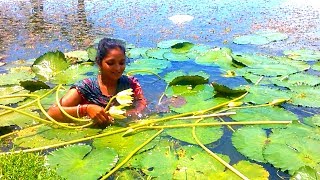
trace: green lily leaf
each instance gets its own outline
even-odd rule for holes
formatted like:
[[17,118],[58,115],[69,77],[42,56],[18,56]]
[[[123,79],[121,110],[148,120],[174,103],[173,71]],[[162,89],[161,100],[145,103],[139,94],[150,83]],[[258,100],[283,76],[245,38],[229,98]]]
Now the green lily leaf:
[[[255,164],[248,161],[240,161],[232,166],[249,179],[253,179],[260,180],[262,179],[267,180],[269,179],[269,175],[268,171],[264,169],[261,165]],[[225,172],[221,173],[214,174],[214,176],[210,178],[215,179],[224,180],[237,179],[241,179],[240,177],[235,174],[235,173],[228,169]]]
[[86,49],[88,56],[88,57],[91,61],[95,61],[97,52],[97,50],[94,46],[90,46]]
[[299,50],[287,50],[283,52],[287,57],[295,60],[306,61],[315,61],[320,60],[320,51],[311,50],[305,49],[301,49]]
[[50,140],[52,139],[56,139],[64,141],[68,141],[82,138],[94,135],[98,135],[97,134],[102,131],[99,129],[93,129],[89,128],[85,129],[80,129],[74,130],[76,129],[55,128],[52,128],[44,127],[45,130],[42,131],[42,128],[39,128],[40,133],[38,134],[41,136],[45,138]]
[[[196,127],[196,134],[199,140],[204,144],[209,144],[216,141],[220,139],[223,134],[223,131],[221,126],[217,126],[215,127],[211,126],[209,127]],[[187,127],[185,128],[176,128],[172,129],[170,128],[166,130],[166,133],[172,137],[191,144],[197,144],[192,135],[192,127]],[[195,120],[172,120],[165,123],[165,125],[188,124],[191,124],[195,122]],[[202,123],[219,122],[212,118],[208,118],[200,122]]]
[[295,73],[299,71],[298,69],[294,67],[289,65],[279,64],[257,64],[250,68],[244,68],[248,71],[247,72],[258,75],[271,76],[269,77],[276,76],[282,76],[291,74]]
[[191,50],[194,45],[193,43],[187,42],[181,42],[183,43],[178,43],[170,47],[173,48],[170,50],[174,53],[177,53],[182,54],[180,53],[185,53],[189,52],[190,48]]
[[178,54],[170,52],[167,52],[163,54],[163,57],[168,60],[171,61],[187,61],[191,59],[186,55],[188,54]]
[[129,58],[133,58],[134,59],[143,57],[141,58],[147,58],[146,54],[146,50],[147,51],[151,48],[144,47],[146,48],[133,48],[129,50],[126,54]]
[[158,49],[159,48],[164,48],[162,49],[169,48],[170,48],[175,45],[181,43],[189,43],[188,41],[184,40],[164,40],[166,41],[162,41],[157,44]]
[[43,147],[49,145],[65,142],[58,139],[47,139],[40,135],[41,133],[51,129],[49,126],[36,126],[24,130],[17,133],[17,138],[14,139],[13,142],[15,146],[26,148],[34,148]]
[[[67,69],[57,74],[52,78],[52,82],[56,84],[73,84],[73,83],[81,80],[87,78],[87,77],[86,73],[91,72],[95,72],[97,71],[95,67],[91,65],[81,64],[76,64],[78,65],[73,65],[71,66]],[[69,78],[66,78],[67,77]]]
[[205,53],[211,49],[211,47],[206,45],[200,44],[196,44],[185,54],[191,59],[196,59],[196,57],[201,55],[201,54]]
[[65,56],[62,52],[58,51],[54,52],[50,52],[46,53],[35,60],[35,61],[31,67],[33,72],[35,72],[41,79],[48,80],[52,77],[64,70],[68,68],[69,64],[66,60]]
[[62,177],[68,179],[97,179],[112,169],[117,162],[118,158],[117,154],[112,148],[97,149],[93,149],[87,145],[74,145],[59,149],[53,152],[47,156],[47,162],[51,168],[56,169],[57,173]]
[[288,87],[298,85],[306,85],[315,86],[319,84],[320,84],[320,81],[318,76],[308,74],[304,73],[295,73],[297,74],[292,74],[287,76],[281,77],[277,77],[270,80],[275,84],[279,86]]
[[301,168],[305,166],[309,166],[312,168],[319,168],[320,159],[320,155],[318,151],[320,148],[320,141],[315,140],[311,139],[306,139],[300,140],[296,139],[295,141],[289,144],[284,144],[272,143],[266,146],[264,152],[264,156],[267,161],[272,164],[276,167],[285,170],[289,170],[289,174],[293,174]]
[[[17,95],[27,94],[30,92],[26,90],[25,91],[23,87],[19,86],[10,86],[8,87],[0,87],[0,96],[4,96]],[[13,104],[17,103],[27,98],[24,96],[20,96],[22,97],[6,98],[0,98],[0,104],[4,105]]]
[[[131,72],[137,71],[137,74],[146,75],[150,75],[150,72],[157,74],[162,72],[165,69],[170,67],[171,66],[171,62],[166,60],[161,60],[155,59],[149,58],[151,59],[140,59],[133,61],[135,62],[130,62],[127,66],[125,71],[127,72]],[[135,72],[134,74],[136,74]]]
[[271,88],[267,86],[250,86],[250,88],[248,88],[248,92],[249,92],[242,100],[242,101],[257,104],[263,104],[268,103],[276,99],[287,99],[289,100],[293,95],[294,94],[289,91],[285,90],[281,90],[277,88]]
[[320,115],[315,115],[310,117],[304,118],[304,121],[303,122],[308,125],[314,127],[320,127]]
[[21,82],[19,81],[28,80],[32,80],[35,76],[36,75],[32,72],[30,67],[20,66],[22,67],[17,67],[9,69],[9,73],[4,74],[0,74],[0,86],[7,85],[17,85]]
[[312,69],[319,71],[320,71],[320,62],[315,63],[312,67]]
[[291,66],[296,67],[300,72],[305,71],[309,69],[310,69],[311,66],[306,62],[303,61],[293,60],[289,58],[285,57],[271,57],[274,59],[278,61],[279,61],[279,63],[287,65],[288,63]]
[[153,48],[146,51],[146,53],[147,57],[152,58],[158,59],[162,60],[165,59],[163,55],[168,52],[172,52],[168,49]]
[[292,104],[297,105],[299,105],[309,107],[320,107],[320,88],[316,87],[304,86],[291,86],[290,89],[296,93],[292,98]]
[[129,167],[139,168],[144,173],[152,177],[164,179],[172,179],[174,173],[176,169],[178,161],[174,151],[172,142],[166,140],[164,141],[160,141],[155,148],[136,155],[132,157],[132,159],[126,164],[129,164]]
[[66,57],[66,58],[71,59],[69,58],[73,59],[76,59],[76,61],[87,61],[89,58],[88,53],[87,51],[83,51],[77,50],[79,51],[73,51],[65,53],[64,53]]
[[274,107],[269,106],[265,107],[248,108],[242,109],[236,109],[232,110],[237,112],[235,113],[237,114],[229,116],[234,120],[237,121],[277,121],[294,120],[298,120],[298,117],[293,113],[284,109],[279,107]]
[[119,180],[121,179],[126,180],[127,178],[127,180],[131,179],[138,180],[144,180],[144,177],[138,172],[134,170],[126,169],[128,170],[118,171],[116,172],[112,175],[116,178],[114,179],[119,179]]
[[[202,149],[196,146],[183,146],[177,150],[177,152],[179,159],[176,171],[174,173],[173,179],[206,179],[211,176],[209,175],[219,172],[223,172],[225,168],[225,166],[223,165],[218,161],[214,158],[208,155],[209,154]],[[216,154],[224,160],[229,163],[230,161],[229,157],[225,155],[220,154]],[[205,161],[205,166],[204,164]]]
[[266,131],[259,127],[253,127],[247,126],[249,127],[243,127],[234,132],[232,136],[232,143],[235,148],[242,154],[253,160],[260,162],[266,162],[265,158],[263,156],[263,152],[265,145],[269,143],[270,141],[267,136]]
[[44,89],[50,89],[50,86],[49,86],[45,83],[43,81],[35,80],[28,80],[24,81],[20,81],[20,85],[25,89],[30,91],[33,92],[37,90]]
[[270,40],[266,37],[258,35],[243,35],[245,36],[240,36],[235,38],[233,41],[233,43],[242,45],[246,44],[261,45],[267,44],[270,43]]
[[288,39],[288,35],[286,34],[284,34],[279,32],[269,31],[263,30],[265,31],[259,31],[254,33],[257,34],[261,36],[266,37],[270,42],[279,41],[283,40]]
[[207,52],[200,55],[195,59],[195,62],[198,64],[210,66],[217,66],[217,65],[223,68],[230,68],[228,67],[232,66],[232,61],[231,50],[227,48],[216,48],[214,49],[208,50]]
[[195,86],[200,84],[204,84],[208,83],[208,78],[209,80],[210,75],[202,71],[196,72],[192,72],[184,73],[186,72],[179,70],[181,71],[174,71],[170,72],[165,75],[164,79],[170,86],[175,85],[188,85]]
[[305,179],[312,180],[316,180],[320,179],[320,175],[319,172],[320,170],[318,170],[318,171],[308,166],[306,166],[299,169],[299,170],[295,172],[295,173],[292,177],[293,180]]
[[[7,126],[16,125],[22,128],[32,125],[37,123],[34,118],[24,115],[20,113],[14,112],[12,112],[7,114],[1,115],[0,126],[0,127]],[[33,111],[29,108],[21,108],[23,109],[18,109],[34,116],[39,117],[39,115],[38,113]],[[0,111],[1,114],[3,112],[1,111]]]
[[[125,157],[132,151],[144,142],[153,135],[154,135],[156,131],[154,130],[147,130],[145,131],[138,131],[138,132],[131,135],[132,136],[127,136],[123,137],[123,133],[121,133],[115,134],[100,138],[94,139],[93,144],[94,147],[98,149],[108,147],[115,149],[121,158]],[[110,131],[120,129],[117,127],[112,127],[107,130],[108,132]]]
[[231,57],[233,57],[233,61],[237,64],[241,65],[242,66],[253,67],[258,64],[278,64],[279,62],[274,59],[273,58],[261,55],[251,54],[236,54]]

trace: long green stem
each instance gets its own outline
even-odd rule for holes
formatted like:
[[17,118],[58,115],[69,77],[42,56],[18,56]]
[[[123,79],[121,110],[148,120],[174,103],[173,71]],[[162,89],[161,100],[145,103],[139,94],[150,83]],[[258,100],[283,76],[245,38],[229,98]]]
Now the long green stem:
[[[57,86],[55,87],[43,95],[39,97],[38,98],[31,101],[27,103],[16,108],[14,109],[20,109],[28,106],[38,101],[38,99],[41,99],[47,96],[52,93],[52,92],[56,90]],[[0,116],[5,115],[3,114],[7,114],[14,111],[10,110],[8,111],[6,111],[2,113],[0,113]]]
[[116,95],[112,97],[111,98],[108,103],[104,110],[107,111],[108,111],[108,110],[110,107],[112,102],[116,97]]
[[75,121],[84,122],[88,122],[93,120],[90,119],[86,119],[76,118],[68,114],[63,108],[60,103],[59,92],[60,89],[62,85],[60,83],[57,88],[56,95],[56,103],[62,113],[70,119]]
[[161,133],[163,132],[163,129],[159,130],[158,132],[148,139],[143,143],[132,151],[125,159],[107,174],[100,179],[102,180],[107,179],[107,178],[120,168],[128,161],[132,158],[133,155],[146,145],[150,142]]
[[[195,131],[195,127],[193,127],[192,133],[193,137],[198,144],[200,146],[207,152],[217,160],[229,169],[236,174],[241,178],[245,180],[249,180],[248,178],[241,173],[236,169],[226,162],[221,158],[214,153],[203,145],[199,139],[198,139],[196,134]],[[195,123],[197,123],[201,120],[199,120]]]

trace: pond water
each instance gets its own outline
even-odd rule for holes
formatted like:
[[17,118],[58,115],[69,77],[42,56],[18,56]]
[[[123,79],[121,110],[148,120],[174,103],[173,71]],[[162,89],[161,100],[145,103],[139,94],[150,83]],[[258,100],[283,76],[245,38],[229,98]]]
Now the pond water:
[[[257,53],[281,56],[285,50],[298,49],[303,48],[313,50],[320,50],[320,0],[308,0],[308,3],[300,0],[243,0],[239,1],[229,0],[157,0],[153,1],[143,0],[130,0],[104,1],[94,0],[90,1],[80,0],[67,0],[59,3],[53,0],[9,0],[1,0],[0,5],[0,62],[7,63],[21,59],[26,60],[36,58],[49,51],[59,50],[65,52],[85,49],[97,39],[106,36],[124,39],[127,43],[139,47],[156,47],[158,42],[175,39],[183,39],[196,44],[203,44],[213,47],[229,47],[233,52],[246,53]],[[241,45],[233,43],[235,37],[252,33],[260,30],[274,30],[288,35],[289,38],[283,41],[272,42],[264,45]],[[155,105],[167,85],[161,81],[156,81],[155,77],[137,75],[152,106]],[[215,152],[229,155],[232,164],[246,158],[235,150],[231,142],[232,132],[225,128],[223,136],[221,140],[213,144],[211,149]],[[174,62],[170,71],[182,69],[189,71],[195,71],[202,70],[211,75],[209,81],[213,81],[216,74],[221,73],[218,67],[207,67],[191,62],[186,63]],[[296,113],[301,117],[310,116],[305,110],[316,114],[320,112],[318,108],[306,108],[302,110],[297,106],[286,105],[285,108]],[[270,173],[270,179],[279,179],[276,168],[269,164],[262,164]],[[289,177],[287,173],[280,172],[280,176]],[[0,67],[0,72],[5,72],[5,65]],[[174,19],[178,15],[187,15],[182,18]],[[320,75],[319,71],[312,74]],[[168,72],[164,71],[162,75]]]

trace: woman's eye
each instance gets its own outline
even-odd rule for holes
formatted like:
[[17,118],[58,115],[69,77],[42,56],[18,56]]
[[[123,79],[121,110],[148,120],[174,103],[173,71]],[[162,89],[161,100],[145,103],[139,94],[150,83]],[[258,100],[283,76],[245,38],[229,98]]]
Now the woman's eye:
[[107,62],[107,65],[111,66],[112,65],[115,63],[111,62]]

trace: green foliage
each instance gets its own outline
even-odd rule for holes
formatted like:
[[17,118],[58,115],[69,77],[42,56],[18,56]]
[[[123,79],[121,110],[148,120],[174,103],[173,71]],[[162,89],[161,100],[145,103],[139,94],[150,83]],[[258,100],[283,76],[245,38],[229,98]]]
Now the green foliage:
[[208,83],[208,80],[210,76],[206,73],[202,71],[196,72],[189,72],[187,73],[181,70],[179,71],[174,71],[170,72],[165,75],[164,79],[170,86],[175,85],[190,85],[194,87],[195,86],[200,84],[204,84]]
[[303,122],[308,125],[314,127],[320,127],[320,115],[318,114],[319,115],[315,115],[310,117],[304,118],[304,121]]
[[0,178],[3,179],[32,179],[55,180],[62,179],[54,170],[45,165],[45,157],[39,154],[29,153],[20,153],[16,154],[0,155]]
[[163,49],[157,48],[153,48],[146,51],[146,53],[147,57],[150,58],[161,59],[159,60],[163,59],[161,60],[165,59],[163,55],[168,52],[171,52],[170,49]]
[[134,49],[130,49],[126,54],[129,58],[135,58],[133,59],[140,58],[144,58],[148,57],[146,55],[146,51],[150,49],[151,48],[132,48]]
[[230,67],[232,63],[232,61],[231,50],[227,48],[214,48],[216,49],[211,49],[203,53],[196,57],[195,62],[198,64],[210,66],[217,66],[217,65],[221,67]]
[[22,66],[21,67],[17,67],[9,69],[9,72],[4,74],[0,74],[0,86],[7,85],[17,85],[21,82],[20,81],[26,80],[30,80],[35,77],[35,74],[32,72],[30,67]]
[[[26,90],[25,91],[23,87],[19,86],[8,86],[6,87],[0,87],[0,96],[8,96],[12,95],[27,94],[30,92]],[[24,100],[27,97],[22,96],[21,97],[5,98],[0,98],[0,104],[5,105],[9,104],[13,104]]]
[[288,35],[282,33],[269,31],[257,31],[259,32],[255,32],[255,34],[250,35],[246,35],[238,37],[233,40],[234,43],[239,44],[245,44],[262,45],[267,44],[271,42],[276,41],[284,40],[288,38]]
[[189,42],[185,40],[164,40],[166,41],[162,41],[157,44],[157,47],[162,48],[170,48],[175,45],[180,43]]
[[[37,121],[35,121],[35,119],[29,116],[24,115],[20,113],[14,112],[10,112],[12,113],[8,113],[1,116],[0,125],[0,127],[7,126],[16,125],[22,128],[32,125],[37,123]],[[34,116],[39,117],[39,113],[37,112],[32,111],[32,109],[27,107],[28,108],[25,108],[19,109],[25,112]],[[1,110],[0,112],[2,112]]]
[[311,50],[307,49],[300,49],[298,50],[287,50],[283,52],[287,57],[295,60],[306,61],[313,61],[320,60],[320,51]]
[[139,72],[133,74],[150,75],[150,72],[157,74],[161,73],[163,70],[171,66],[171,65],[170,61],[164,60],[154,59],[151,58],[147,59],[139,59],[129,63],[126,68],[126,72],[134,71],[138,71]]
[[299,105],[309,107],[320,107],[320,88],[318,87],[314,87],[306,86],[300,85],[302,86],[290,86],[290,89],[294,92],[295,92],[293,96],[292,97],[292,104],[297,105]]
[[113,149],[109,148],[93,149],[87,145],[74,145],[70,146],[56,150],[47,156],[47,162],[51,168],[56,168],[58,174],[62,177],[68,179],[96,179],[98,178],[107,172],[111,170],[118,161],[118,155]]
[[79,50],[77,51],[73,51],[65,53],[64,53],[66,57],[67,58],[76,59],[76,61],[87,61],[89,59],[88,52],[86,51]]
[[[204,144],[209,144],[218,140],[222,137],[223,133],[222,127],[218,126],[216,127],[196,127],[196,134],[199,140]],[[167,134],[176,139],[193,144],[197,144],[192,135],[192,127],[185,127],[187,128],[167,129],[166,132]],[[190,124],[196,122],[193,120],[172,120],[165,123],[165,125]],[[218,122],[212,118],[208,118],[200,122],[203,123],[207,123]]]

